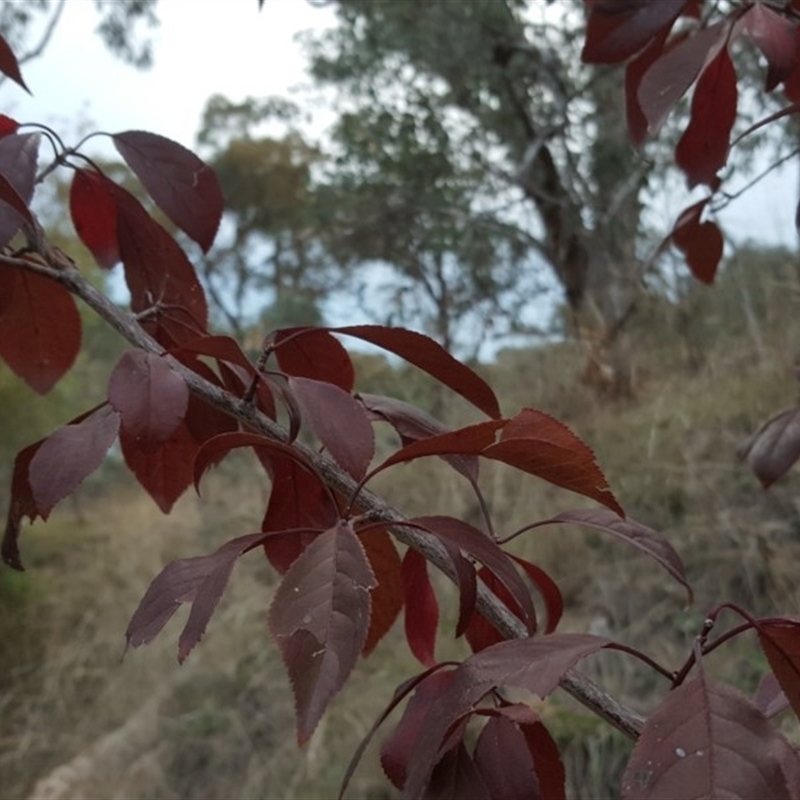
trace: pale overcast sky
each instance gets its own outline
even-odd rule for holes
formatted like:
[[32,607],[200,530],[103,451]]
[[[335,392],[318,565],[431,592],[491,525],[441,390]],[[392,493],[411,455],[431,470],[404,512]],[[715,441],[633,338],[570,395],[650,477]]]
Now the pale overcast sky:
[[73,120],[79,110],[95,128],[115,132],[136,128],[157,132],[191,147],[207,97],[218,92],[236,100],[251,96],[284,95],[299,84],[306,83],[304,55],[294,37],[300,31],[332,25],[334,15],[331,8],[315,8],[304,0],[267,0],[259,13],[256,0],[160,0],[156,8],[161,23],[153,35],[154,66],[148,70],[137,70],[111,55],[94,31],[99,18],[91,0],[70,0],[45,55],[23,67],[24,77],[33,94],[32,98],[7,81],[0,93],[3,109],[20,121]]

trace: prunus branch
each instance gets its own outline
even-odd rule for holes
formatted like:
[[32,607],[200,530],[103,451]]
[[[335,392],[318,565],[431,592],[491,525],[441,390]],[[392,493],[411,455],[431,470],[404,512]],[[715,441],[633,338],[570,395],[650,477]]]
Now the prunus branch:
[[[164,354],[164,348],[143,329],[135,317],[112,302],[92,285],[74,265],[56,250],[45,259],[0,255],[0,267],[24,269],[55,280],[75,296],[79,298],[131,345],[151,353]],[[183,377],[191,392],[200,399],[235,419],[251,430],[280,442],[290,442],[287,432],[253,405],[206,380],[167,354],[173,369]],[[641,717],[608,694],[576,670],[570,670],[561,681],[561,687],[588,709],[632,739],[637,738],[643,723]],[[359,507],[372,517],[392,524],[392,532],[399,541],[419,552],[452,580],[456,578],[451,562],[444,549],[433,537],[403,525],[404,516],[372,492],[363,489],[359,495]],[[478,609],[507,639],[527,636],[525,626],[481,583],[478,588]],[[354,480],[326,457],[294,441],[292,446],[308,459],[331,488],[347,496],[357,487]]]

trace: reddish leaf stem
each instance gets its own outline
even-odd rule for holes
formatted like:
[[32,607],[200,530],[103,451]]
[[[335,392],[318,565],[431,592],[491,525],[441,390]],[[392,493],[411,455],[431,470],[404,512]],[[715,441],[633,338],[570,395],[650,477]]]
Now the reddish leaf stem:
[[539,527],[540,522],[536,522],[524,526],[506,537],[496,539],[497,544],[502,545],[511,541],[524,533],[537,527]]
[[[683,666],[672,677],[673,688],[682,684],[697,661],[696,652],[699,651],[704,656],[708,654],[724,643],[746,631],[758,627],[757,621],[746,611],[733,603],[725,602],[714,607],[707,616],[700,631],[695,639],[695,643],[699,644],[699,648],[694,647]],[[725,609],[732,610],[747,621],[746,622],[722,634],[711,642],[707,644],[707,638],[716,622],[717,617]]]
[[613,642],[607,645],[607,649],[616,650],[633,656],[641,661],[670,681],[674,679],[674,673],[664,667],[652,658],[643,652],[630,646],[617,642]]
[[486,529],[489,537],[499,544],[488,507],[484,497],[476,481],[469,479],[477,499],[482,516],[486,525]]

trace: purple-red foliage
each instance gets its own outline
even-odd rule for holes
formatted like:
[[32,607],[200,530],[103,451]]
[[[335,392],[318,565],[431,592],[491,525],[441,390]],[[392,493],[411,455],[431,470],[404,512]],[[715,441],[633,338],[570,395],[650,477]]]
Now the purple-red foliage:
[[[74,170],[68,208],[78,236],[104,270],[121,263],[131,295],[130,313],[99,302],[71,261],[48,243],[30,207],[37,179],[39,134],[0,114],[0,358],[33,389],[44,394],[70,369],[80,349],[81,323],[72,294],[78,295],[126,335],[132,346],[112,368],[105,401],[17,454],[1,556],[12,568],[21,569],[19,538],[23,520],[44,517],[98,467],[118,436],[125,463],[165,514],[185,490],[236,448],[252,448],[271,487],[260,530],[225,541],[212,553],[171,562],[155,577],[131,619],[125,637],[132,648],[154,639],[182,603],[191,607],[177,646],[182,662],[203,637],[239,557],[262,549],[280,579],[268,613],[268,628],[283,657],[295,697],[298,740],[306,741],[359,660],[377,648],[402,612],[407,646],[428,670],[400,687],[376,726],[408,698],[403,712],[380,751],[387,778],[408,797],[564,798],[566,778],[557,747],[538,712],[505,696],[506,689],[547,697],[563,681],[575,686],[574,666],[602,648],[613,647],[639,658],[673,683],[643,726],[623,781],[623,797],[799,797],[799,756],[769,719],[787,708],[800,714],[800,624],[791,618],[747,619],[770,667],[752,701],[705,676],[702,657],[731,636],[708,640],[717,612],[710,613],[683,668],[673,672],[631,648],[586,634],[557,632],[565,604],[558,586],[540,566],[506,552],[504,543],[539,526],[573,524],[603,531],[647,554],[692,595],[679,555],[657,532],[626,517],[588,445],[555,418],[530,407],[506,418],[490,385],[423,334],[377,325],[281,329],[265,337],[262,356],[254,363],[234,340],[209,332],[206,295],[192,262],[170,233],[128,192],[67,148],[50,167]],[[722,231],[710,218],[734,139],[739,84],[731,45],[747,38],[766,61],[765,92],[781,86],[792,103],[800,97],[798,3],[737,3],[721,15],[698,0],[589,0],[584,62],[626,65],[624,87],[631,138],[638,146],[655,133],[694,85],[688,121],[674,154],[690,185],[704,184],[710,193],[682,212],[669,235],[698,280],[712,282],[723,253]],[[213,241],[224,209],[214,171],[187,149],[159,135],[130,130],[111,137],[121,156],[159,209],[205,252]],[[357,337],[402,358],[468,401],[482,417],[454,431],[410,403],[357,391],[357,371],[340,337]],[[479,524],[440,514],[406,518],[365,492],[374,475],[425,456],[441,458],[475,491],[484,515]],[[479,488],[482,458],[579,494],[601,506],[564,512],[515,532],[497,532]],[[795,407],[767,421],[741,452],[765,486],[780,478],[800,456],[800,427]],[[431,564],[445,571],[459,590],[456,636],[463,634],[474,653],[458,664],[435,661],[441,611]],[[400,439],[399,447],[376,465],[373,423],[389,423]],[[12,49],[0,38],[0,71],[26,89]],[[615,716],[591,690],[581,700],[607,718]],[[300,430],[317,442],[314,450],[296,443]],[[288,432],[274,421],[286,417]]]

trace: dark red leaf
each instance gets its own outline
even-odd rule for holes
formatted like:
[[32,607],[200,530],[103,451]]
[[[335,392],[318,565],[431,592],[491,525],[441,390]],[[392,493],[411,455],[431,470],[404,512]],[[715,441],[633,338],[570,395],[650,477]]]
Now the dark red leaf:
[[491,539],[478,529],[457,518],[445,516],[427,516],[409,519],[408,523],[430,531],[442,540],[454,545],[475,558],[494,573],[502,581],[524,613],[523,621],[531,634],[536,631],[536,618],[535,609],[529,592],[514,566],[511,556],[504,551]]
[[26,517],[32,522],[40,515],[30,486],[29,473],[30,464],[34,456],[45,440],[39,440],[20,451],[15,458],[11,484],[11,493],[8,510],[6,526],[2,543],[2,561],[15,570],[24,571],[20,557],[18,542],[22,520]]
[[779,683],[773,672],[768,672],[761,679],[752,700],[753,704],[769,719],[779,714],[785,710],[790,706],[788,699],[781,688]]
[[639,84],[638,99],[642,111],[648,122],[648,134],[653,135],[658,131],[668,115],[701,73],[727,43],[730,26],[730,22],[723,22],[703,29],[693,35],[689,35],[674,46],[666,48],[663,55],[645,72]]
[[76,169],[70,188],[70,213],[76,233],[101,268],[110,269],[120,261],[120,256],[117,238],[117,212],[114,197],[108,186],[109,180],[95,171]]
[[64,426],[48,437],[37,450],[30,463],[29,478],[32,495],[39,515],[44,519],[48,517],[53,507],[61,500],[72,493],[87,477],[99,467],[112,443],[116,439],[120,423],[119,417],[111,408],[104,406],[80,422]]
[[[146,439],[131,437],[125,427],[120,433],[120,441],[125,460],[141,484],[150,494],[162,510],[167,514],[174,503],[192,483],[194,461],[204,443],[225,435],[235,435],[238,425],[232,418],[194,396],[190,396],[184,418],[169,438],[160,443],[147,443]],[[198,362],[191,367],[208,379],[211,370],[204,364]],[[187,360],[185,353],[180,358]],[[213,462],[213,455],[208,458]]]
[[[184,343],[175,354],[186,353],[213,358],[219,363],[225,363],[230,366],[238,368],[235,374],[239,376],[237,383],[246,387],[257,373],[256,369],[237,341],[230,336],[218,335],[204,335],[194,340]],[[222,375],[224,381],[226,376]]]
[[424,791],[424,800],[457,800],[462,797],[472,800],[494,800],[463,741],[463,732],[459,732],[459,736],[454,745],[446,749],[432,771]]
[[482,685],[490,687],[511,686],[524,689],[543,698],[553,691],[567,671],[589,655],[605,647],[608,643],[607,639],[587,634],[560,633],[502,642],[469,657],[458,671],[465,683],[472,693]]
[[648,555],[658,563],[687,590],[688,602],[691,603],[693,595],[680,557],[671,545],[662,537],[649,527],[629,519],[625,519],[604,509],[581,509],[561,513],[553,517],[535,524],[531,528],[552,524],[564,523],[580,525],[607,532],[627,542]]
[[16,133],[19,127],[19,123],[13,119],[4,114],[0,114],[0,137],[6,136],[10,134]]
[[332,331],[360,338],[393,353],[430,374],[440,382],[459,394],[490,417],[496,419],[501,416],[497,399],[491,387],[479,376],[465,365],[458,361],[436,342],[428,337],[410,330],[373,325],[360,325],[331,329]]
[[372,529],[359,535],[377,583],[371,594],[371,606],[370,625],[362,653],[364,657],[368,656],[391,628],[403,607],[403,594],[401,572],[401,560],[392,539],[385,531]]
[[678,217],[670,233],[670,237],[679,240],[675,243],[680,247],[679,243],[686,234],[685,230],[699,224],[705,209],[711,200],[711,196],[708,196],[684,209]]
[[290,445],[279,442],[258,434],[243,432],[232,432],[215,437],[204,443],[198,452],[194,461],[193,476],[195,487],[199,490],[199,483],[204,473],[212,466],[216,464],[233,449],[244,447],[252,447],[260,458],[269,458],[272,452],[279,456],[289,458],[298,463],[310,473],[315,474],[315,470],[310,461],[298,451]]
[[350,357],[340,341],[326,330],[318,328],[285,328],[275,332],[275,356],[282,371],[299,378],[308,378],[333,384],[347,392],[352,392],[355,381],[355,371]]
[[263,531],[276,531],[290,528],[301,529],[314,529],[304,533],[297,533],[268,539],[264,545],[265,554],[271,565],[283,575],[320,532],[333,526],[338,518],[338,510],[318,477],[289,457],[257,451],[271,475],[272,488],[262,527]]
[[302,528],[290,531],[282,535],[277,535],[265,540],[263,549],[269,563],[281,575],[285,574],[291,566],[314,540],[325,530],[318,526],[312,529],[308,528]]
[[194,269],[183,251],[169,234],[151,218],[135,198],[119,186],[111,185],[118,213],[117,224],[119,251],[124,266],[126,282],[131,294],[131,308],[135,313],[150,312],[141,324],[167,349],[193,341],[206,330],[208,313],[205,295]]
[[[30,482],[30,465],[34,457],[46,440],[41,439],[20,451],[15,458],[11,484],[11,489],[6,528],[2,544],[2,560],[16,570],[24,571],[19,557],[18,541],[21,522],[26,516],[32,522],[40,515]],[[100,410],[104,405],[98,405],[68,422],[69,425],[77,425]]]
[[701,21],[704,9],[703,7],[705,0],[688,0],[687,4],[682,15],[688,18]]
[[702,183],[714,187],[718,181],[717,173],[727,162],[731,131],[736,118],[737,100],[738,95],[736,71],[726,48],[723,48],[700,76],[692,99],[690,123],[675,148],[675,162],[686,174],[690,188]]
[[[34,223],[32,213],[12,183],[0,173],[0,201],[8,205],[18,214],[20,218],[16,223],[18,228],[22,221],[28,222],[32,226]],[[5,217],[8,213],[8,209],[2,208],[0,211]],[[12,215],[9,219],[14,220]]]
[[373,420],[387,421],[397,432],[404,444],[413,441],[448,432],[444,425],[422,409],[409,403],[390,397],[365,393],[360,393],[356,396],[370,413]]
[[401,683],[395,691],[391,700],[376,719],[368,732],[362,739],[355,751],[346,769],[338,797],[342,798],[364,753],[376,732],[398,705],[424,681],[437,672],[452,665],[449,663],[437,665]]
[[503,716],[494,716],[489,719],[479,735],[474,752],[474,761],[491,798],[502,798],[506,800],[531,800],[542,797],[531,754],[525,736],[516,724]]
[[204,335],[184,344],[179,348],[183,351],[197,355],[202,355],[228,362],[246,369],[254,374],[255,368],[236,340],[229,336],[219,335]]
[[503,642],[489,647],[471,656],[458,667],[450,684],[441,692],[425,717],[408,762],[408,778],[405,788],[406,796],[416,797],[421,793],[436,762],[441,745],[450,727],[488,693],[495,688],[506,686],[523,689],[544,698],[554,690],[565,673],[587,656],[607,645],[607,640],[585,634],[553,634]]
[[369,628],[370,594],[376,583],[362,544],[349,524],[341,522],[315,539],[291,566],[274,595],[268,614],[269,627],[279,646],[290,677],[296,704],[298,739],[301,743],[309,739],[332,697],[342,688],[363,649]]
[[[475,712],[480,715],[486,715],[492,718],[501,718],[514,724],[522,734],[529,756],[532,760],[537,783],[536,792],[521,796],[551,800],[565,800],[565,788],[566,778],[558,747],[541,721],[539,715],[525,704],[506,704],[491,708],[482,707]],[[494,796],[507,796],[495,793]]]
[[293,443],[298,437],[301,425],[301,412],[293,394],[289,391],[288,386],[284,380],[279,380],[271,379],[270,384],[271,388],[276,398],[281,402],[288,417],[288,440]]
[[192,438],[200,445],[214,437],[226,433],[238,432],[238,422],[217,408],[210,405],[196,396],[190,395],[184,422]]
[[182,663],[204,634],[208,623],[224,591],[236,560],[244,553],[256,547],[264,538],[264,533],[254,533],[228,541],[212,554],[174,561],[167,565],[151,583],[128,624],[126,635],[127,646],[136,647],[151,641],[157,636],[182,603],[192,603],[192,610],[179,638],[178,660]]
[[[786,97],[794,103],[800,101],[800,61],[784,81],[783,91]],[[800,47],[800,27],[798,27],[795,36],[795,48]]]
[[628,64],[625,71],[625,83],[626,117],[629,136],[634,145],[640,146],[644,141],[648,132],[648,121],[642,109],[638,96],[639,85],[644,75],[653,63],[663,54],[665,35],[660,35],[653,40],[650,45]]
[[435,662],[434,650],[439,618],[438,603],[427,570],[427,560],[415,550],[409,549],[403,558],[401,574],[402,578],[403,602],[405,613],[405,635],[412,653],[424,666],[432,666]]
[[[505,640],[504,636],[499,633],[496,629],[479,611],[471,619],[465,631],[465,636],[474,653]],[[521,622],[524,618],[524,613],[509,591],[501,581],[487,567],[482,567],[478,572],[478,576],[486,586]]]
[[[371,415],[373,420],[387,421],[396,431],[400,437],[403,445],[449,431],[444,425],[421,409],[409,403],[388,397],[362,393],[357,396]],[[445,455],[441,457],[456,470],[472,482],[477,482],[479,474],[479,462],[477,456]]]
[[732,688],[710,682],[702,672],[698,677],[674,689],[647,719],[623,777],[622,797],[640,800],[655,798],[743,798],[768,798],[776,800],[793,796],[788,786],[782,763],[789,745],[757,708]]
[[659,33],[666,35],[686,4],[686,0],[659,0],[655,2],[648,0],[597,0],[592,5],[587,24],[585,42],[581,57],[584,63],[610,64],[624,61],[641,50]]
[[169,512],[176,501],[192,483],[193,474],[192,466],[199,448],[186,423],[182,422],[169,439],[155,446],[143,446],[143,441],[129,435],[125,429],[120,430],[120,443],[125,461],[139,482],[165,514]]
[[334,460],[350,475],[358,481],[365,476],[374,455],[374,435],[372,427],[363,406],[349,394],[334,384],[307,378],[290,377],[287,382],[298,404],[303,418]]
[[381,764],[386,775],[396,788],[402,790],[405,785],[408,768],[408,761],[414,744],[420,735],[423,723],[430,709],[453,679],[454,671],[437,671],[427,676],[418,685],[407,704],[400,721],[390,736],[381,745]]
[[128,165],[132,169],[155,202],[174,223],[206,251],[211,247],[217,232],[223,208],[222,193],[214,171],[193,153],[178,143],[159,135],[141,131],[128,131],[111,136],[116,148]]
[[555,631],[563,613],[564,608],[563,597],[557,585],[549,575],[539,567],[520,557],[512,555],[513,560],[520,565],[543,598],[547,615],[547,623],[544,633],[549,634]]
[[767,619],[758,621],[757,630],[759,642],[777,680],[796,715],[800,718],[800,622],[788,619]]
[[765,91],[769,92],[777,85],[789,77],[797,65],[797,39],[798,27],[796,21],[774,11],[762,3],[754,3],[741,19],[741,24],[767,60],[768,72],[765,84]]
[[522,410],[506,424],[501,433],[499,443],[488,445],[480,455],[503,462],[555,484],[595,500],[624,517],[624,512],[611,491],[605,477],[597,464],[593,451],[565,425],[549,415],[534,409],[527,408]]
[[699,222],[701,215],[710,198],[705,199],[685,209],[679,217],[671,233],[672,242],[685,254],[687,264],[695,277],[708,285],[713,281],[723,254],[724,242],[722,234],[717,224],[711,221]]
[[750,439],[741,446],[738,451],[739,457],[745,459],[765,489],[784,475],[800,457],[800,407],[794,407],[782,411],[765,421]]
[[459,614],[455,631],[456,638],[462,636],[474,615],[477,599],[477,578],[475,569],[471,562],[461,554],[459,548],[446,539],[440,540],[448,555],[453,568],[459,593]]
[[355,375],[351,359],[342,344],[326,330],[310,328],[291,328],[277,331],[275,335],[275,354],[281,370],[288,375],[309,378],[334,384],[349,393],[353,390]]
[[390,466],[412,460],[420,457],[433,455],[440,456],[456,454],[477,455],[481,453],[495,441],[496,432],[506,424],[506,420],[492,420],[423,439],[407,445],[396,452],[373,470],[373,475]]
[[529,724],[523,724],[521,727],[534,761],[534,765],[543,800],[565,800],[566,774],[558,746],[543,723],[537,721]]
[[260,375],[237,341],[231,337],[220,335],[212,336],[208,335],[183,344],[179,351],[174,353],[179,356],[182,352],[214,358],[219,366],[221,378],[226,389],[240,395],[248,389],[254,377],[259,376],[255,399],[257,407],[271,418],[275,420],[275,407],[271,390],[264,376]]
[[0,35],[0,71],[15,82],[30,94],[30,92],[21,75],[19,63],[11,48],[5,39]]
[[9,134],[0,138],[0,174],[5,180],[4,184],[5,192],[0,186],[0,198],[6,202],[0,205],[0,247],[6,245],[18,231],[23,221],[31,221],[31,214],[27,207],[33,196],[36,176],[40,136],[37,132],[28,134]]
[[259,373],[251,372],[247,369],[226,361],[218,360],[218,365],[223,384],[226,389],[237,396],[241,397],[248,391],[253,380],[257,376],[256,390],[253,399],[256,408],[272,419],[276,419],[276,411],[273,382],[266,376]]
[[0,355],[14,372],[39,394],[46,394],[71,367],[80,349],[81,339],[81,322],[79,313],[70,293],[56,282],[27,270],[4,266],[0,271]]
[[110,405],[120,413],[122,428],[130,438],[137,439],[143,449],[161,444],[173,435],[185,417],[189,399],[189,389],[183,377],[175,372],[163,356],[133,349],[125,352],[120,358],[110,376],[108,387],[108,398]]
[[786,739],[781,739],[778,748],[778,756],[788,789],[789,796],[793,798],[800,797],[800,755],[796,747],[788,742]]

